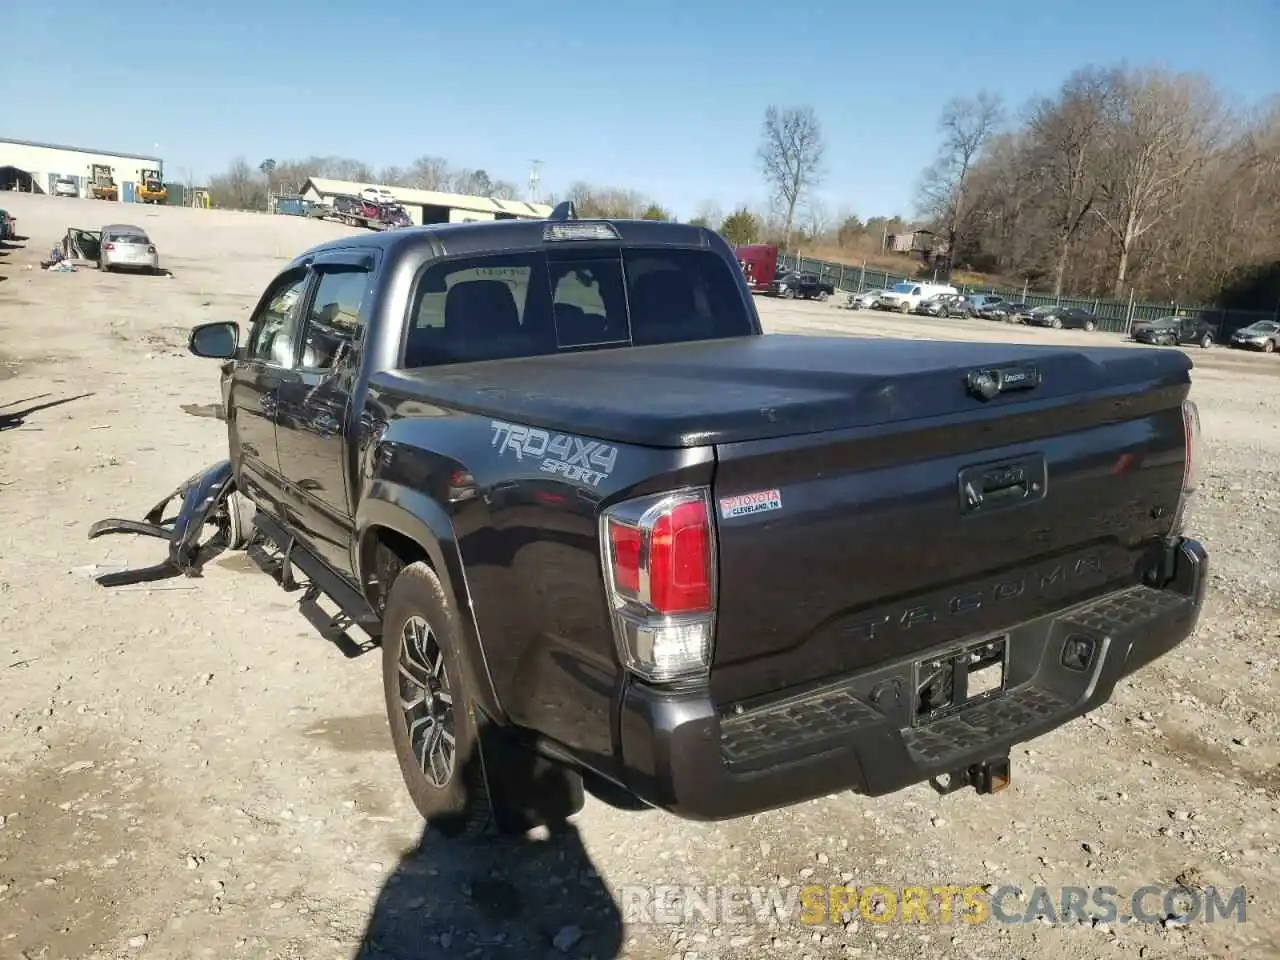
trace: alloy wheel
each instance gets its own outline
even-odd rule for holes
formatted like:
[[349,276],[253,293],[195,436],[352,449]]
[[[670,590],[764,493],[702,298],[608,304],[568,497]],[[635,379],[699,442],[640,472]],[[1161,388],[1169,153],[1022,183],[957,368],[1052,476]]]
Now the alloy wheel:
[[408,618],[401,632],[399,662],[401,711],[411,748],[423,773],[431,784],[439,789],[447,786],[453,776],[457,757],[453,699],[440,642],[425,619],[416,615]]

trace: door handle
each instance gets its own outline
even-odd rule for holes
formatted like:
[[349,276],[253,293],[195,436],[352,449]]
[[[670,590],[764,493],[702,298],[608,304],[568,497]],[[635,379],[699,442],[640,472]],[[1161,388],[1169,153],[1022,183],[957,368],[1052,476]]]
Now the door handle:
[[961,513],[967,514],[990,511],[1044,498],[1046,489],[1047,469],[1043,455],[1037,455],[1018,461],[981,465],[960,471],[958,477]]

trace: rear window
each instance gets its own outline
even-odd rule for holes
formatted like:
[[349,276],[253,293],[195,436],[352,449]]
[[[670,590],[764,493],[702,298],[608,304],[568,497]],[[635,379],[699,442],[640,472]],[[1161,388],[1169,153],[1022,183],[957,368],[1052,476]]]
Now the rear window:
[[624,250],[590,248],[458,259],[434,264],[422,274],[415,295],[403,366],[409,368],[464,362],[537,356],[577,350],[725,338],[752,334],[752,322],[731,266],[711,251],[631,248]]

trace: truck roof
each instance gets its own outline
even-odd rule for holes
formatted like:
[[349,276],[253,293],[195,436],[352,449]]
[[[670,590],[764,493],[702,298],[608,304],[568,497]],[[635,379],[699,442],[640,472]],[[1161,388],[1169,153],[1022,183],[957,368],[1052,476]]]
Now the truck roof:
[[[434,244],[437,257],[473,254],[496,254],[541,248],[548,243],[571,246],[577,244],[659,247],[711,248],[714,234],[708,228],[662,221],[611,219],[578,219],[566,221],[540,220],[510,220],[426,225],[341,238],[312,247],[294,259],[294,265],[300,265],[323,254],[344,249],[378,249],[391,256],[424,243]],[[590,228],[590,225],[609,225],[616,236],[602,236],[584,240],[547,238],[547,229],[555,227]]]

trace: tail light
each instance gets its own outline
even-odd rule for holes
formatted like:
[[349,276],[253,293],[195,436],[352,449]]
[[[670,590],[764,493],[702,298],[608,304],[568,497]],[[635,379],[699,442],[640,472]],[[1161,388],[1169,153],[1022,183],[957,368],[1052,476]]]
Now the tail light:
[[1188,503],[1197,490],[1201,471],[1202,449],[1201,428],[1198,408],[1193,400],[1185,400],[1182,405],[1185,451],[1182,488],[1171,532],[1176,535],[1181,533]]
[[108,242],[103,245],[103,249],[109,251],[115,249],[115,244]]
[[716,595],[716,568],[710,495],[704,487],[626,501],[605,511],[601,519],[601,547],[606,586],[619,653],[626,668],[641,678],[657,683],[705,678],[709,672],[714,633]]

